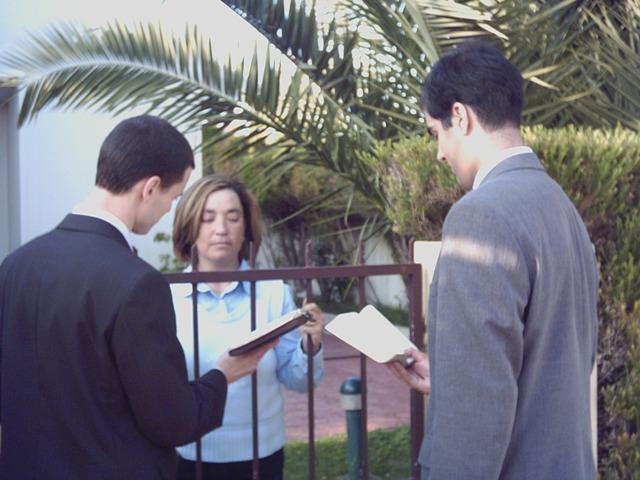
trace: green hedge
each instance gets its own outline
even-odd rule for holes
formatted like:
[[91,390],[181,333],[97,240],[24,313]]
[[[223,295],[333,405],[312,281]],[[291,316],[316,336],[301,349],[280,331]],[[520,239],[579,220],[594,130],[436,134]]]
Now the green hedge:
[[[599,309],[598,388],[599,458],[598,467],[601,478],[612,479],[636,478],[640,471],[640,285],[640,135],[621,128],[608,130],[568,127],[557,129],[531,127],[523,129],[524,140],[537,152],[550,175],[561,184],[582,215],[596,249],[601,275]],[[443,219],[449,207],[461,194],[446,166],[437,162],[435,143],[425,135],[390,144],[380,144],[376,157],[367,158],[375,168],[387,201],[386,214],[399,234],[424,239],[439,238]]]
[[456,178],[447,166],[436,160],[436,144],[425,135],[406,139],[399,142],[388,141],[379,143],[372,154],[363,154],[362,158],[375,172],[386,203],[383,214],[393,225],[393,229],[397,234],[425,240],[439,239],[443,220],[452,203],[463,193],[458,186]]

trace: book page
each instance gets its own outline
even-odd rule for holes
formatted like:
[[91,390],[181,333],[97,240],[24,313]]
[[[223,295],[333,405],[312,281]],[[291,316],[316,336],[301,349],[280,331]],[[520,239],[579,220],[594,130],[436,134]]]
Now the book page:
[[350,345],[378,363],[386,363],[403,357],[404,351],[408,348],[416,348],[389,320],[372,305],[368,305],[359,313],[351,312],[338,315],[326,326],[327,330],[346,343]]

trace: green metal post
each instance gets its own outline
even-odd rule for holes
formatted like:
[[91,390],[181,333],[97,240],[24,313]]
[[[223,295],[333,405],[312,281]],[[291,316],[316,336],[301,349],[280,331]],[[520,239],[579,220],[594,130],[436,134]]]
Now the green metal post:
[[361,379],[353,376],[344,381],[340,389],[341,402],[342,406],[346,413],[347,433],[347,461],[348,473],[347,478],[350,480],[358,480],[362,477],[361,462]]

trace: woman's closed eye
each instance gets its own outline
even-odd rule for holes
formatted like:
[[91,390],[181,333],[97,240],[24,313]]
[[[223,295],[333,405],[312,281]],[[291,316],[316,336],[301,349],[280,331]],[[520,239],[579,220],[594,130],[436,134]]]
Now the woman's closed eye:
[[202,215],[201,222],[204,223],[212,223],[215,219],[216,218],[215,214],[206,212]]

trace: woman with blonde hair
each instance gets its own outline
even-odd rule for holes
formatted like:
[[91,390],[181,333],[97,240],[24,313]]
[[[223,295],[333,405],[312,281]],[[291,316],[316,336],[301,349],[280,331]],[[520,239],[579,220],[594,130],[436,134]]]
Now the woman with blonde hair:
[[[209,175],[195,182],[183,195],[176,209],[173,232],[174,251],[180,259],[194,263],[198,271],[248,270],[249,244],[254,243],[257,252],[261,239],[261,221],[259,208],[254,198],[239,181],[220,175]],[[280,385],[299,392],[307,392],[307,334],[311,335],[314,366],[314,384],[320,383],[323,373],[323,359],[321,345],[323,325],[322,313],[314,303],[303,307],[313,318],[300,328],[281,337],[277,345],[264,356],[257,369],[258,385],[258,416],[260,480],[282,480],[284,459],[283,448],[285,442],[283,400]],[[251,379],[246,377],[229,385],[222,427],[202,437],[203,479],[243,480],[252,478],[252,440]],[[215,367],[215,359],[233,344],[234,340],[250,331],[250,282],[218,282],[198,285],[198,320],[200,368],[203,372]],[[256,282],[256,325],[260,326],[296,309],[290,289],[281,280]],[[187,284],[174,284],[172,290],[177,322],[178,337],[184,349],[190,376],[193,377],[193,342],[192,287]],[[195,443],[178,448],[181,457],[177,479],[195,479]]]

